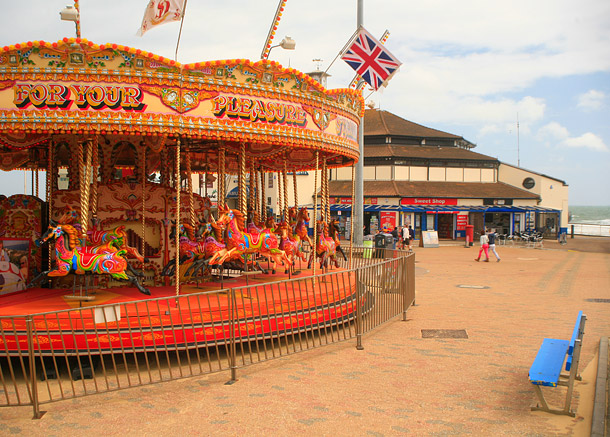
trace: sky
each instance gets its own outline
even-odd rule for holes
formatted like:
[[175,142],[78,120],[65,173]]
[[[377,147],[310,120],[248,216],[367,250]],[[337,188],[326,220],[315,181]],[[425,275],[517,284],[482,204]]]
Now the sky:
[[[422,2],[406,0],[364,0],[364,28],[379,38],[386,29],[391,33],[385,45],[403,64],[386,88],[374,93],[365,89],[365,100],[410,121],[460,136],[477,145],[474,151],[497,158],[501,161],[565,181],[570,187],[570,205],[610,205],[610,2],[606,0],[515,0],[508,2],[481,0],[429,0]],[[279,0],[226,0],[219,2],[189,0],[187,6],[177,60],[182,63],[235,58],[259,60]],[[355,30],[357,21],[357,0],[288,0],[274,39],[277,45],[286,34],[297,42],[294,52],[275,47],[268,58],[304,72],[329,68],[328,88],[347,88],[354,72],[340,59],[333,61]],[[180,24],[176,22],[153,28],[141,37],[136,36],[148,0],[80,0],[82,37],[99,44],[114,43],[139,48],[174,60]],[[70,0],[24,0],[3,5],[0,17],[0,46],[36,40],[54,41],[75,36],[74,23],[59,20],[59,12]],[[31,190],[29,179],[20,172],[0,172],[0,193],[7,195]]]

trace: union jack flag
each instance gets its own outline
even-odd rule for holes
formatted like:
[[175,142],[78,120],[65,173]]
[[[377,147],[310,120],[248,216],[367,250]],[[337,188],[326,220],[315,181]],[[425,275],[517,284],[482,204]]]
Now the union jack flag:
[[356,36],[341,57],[346,63],[356,71],[374,90],[378,90],[381,86],[385,86],[387,82],[398,69],[402,63],[397,59],[376,39],[367,31],[362,27]]

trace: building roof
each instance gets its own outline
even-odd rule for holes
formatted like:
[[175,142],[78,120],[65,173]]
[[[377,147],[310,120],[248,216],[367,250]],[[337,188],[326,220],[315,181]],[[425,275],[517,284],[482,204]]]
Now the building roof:
[[384,136],[398,136],[428,138],[439,138],[459,140],[464,138],[459,136],[423,126],[404,119],[387,111],[375,109],[366,109],[364,117],[364,136],[371,136],[375,135]]
[[[364,197],[423,197],[475,199],[490,198],[521,199],[533,199],[538,200],[540,196],[502,182],[488,183],[464,182],[441,182],[419,181],[364,181]],[[351,181],[329,181],[329,190],[330,196],[345,197],[352,197],[352,186]]]
[[495,158],[469,150],[457,147],[420,146],[416,145],[404,146],[389,144],[381,145],[366,145],[364,149],[364,154],[365,158],[398,157],[437,160],[466,160],[487,161],[500,162]]

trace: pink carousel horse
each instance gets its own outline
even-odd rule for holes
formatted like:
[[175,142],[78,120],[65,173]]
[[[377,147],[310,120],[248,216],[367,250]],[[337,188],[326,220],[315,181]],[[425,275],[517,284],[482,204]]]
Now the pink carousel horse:
[[280,233],[280,241],[279,248],[284,251],[286,255],[293,265],[296,258],[300,258],[302,261],[306,261],[306,257],[304,253],[300,250],[301,241],[299,237],[294,238],[292,234],[291,229],[289,225],[283,222],[279,225],[278,229]]
[[307,241],[312,248],[314,244],[308,234],[308,223],[310,219],[307,208],[303,207],[299,209],[299,210],[296,216],[296,223],[293,229],[293,233],[300,238],[301,241]]
[[320,220],[317,225],[317,239],[315,249],[311,253],[308,264],[308,268],[311,268],[315,256],[320,259],[320,268],[323,269],[328,266],[328,259],[332,260],[337,268],[339,267],[336,257],[336,242],[328,235],[328,227],[327,223]]

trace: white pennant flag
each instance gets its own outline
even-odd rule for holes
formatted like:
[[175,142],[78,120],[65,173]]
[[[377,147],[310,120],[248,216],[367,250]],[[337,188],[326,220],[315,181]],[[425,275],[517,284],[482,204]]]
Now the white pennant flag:
[[156,26],[173,21],[180,21],[183,16],[184,6],[185,0],[150,0],[145,12],[140,29],[136,35],[141,36],[147,31]]

